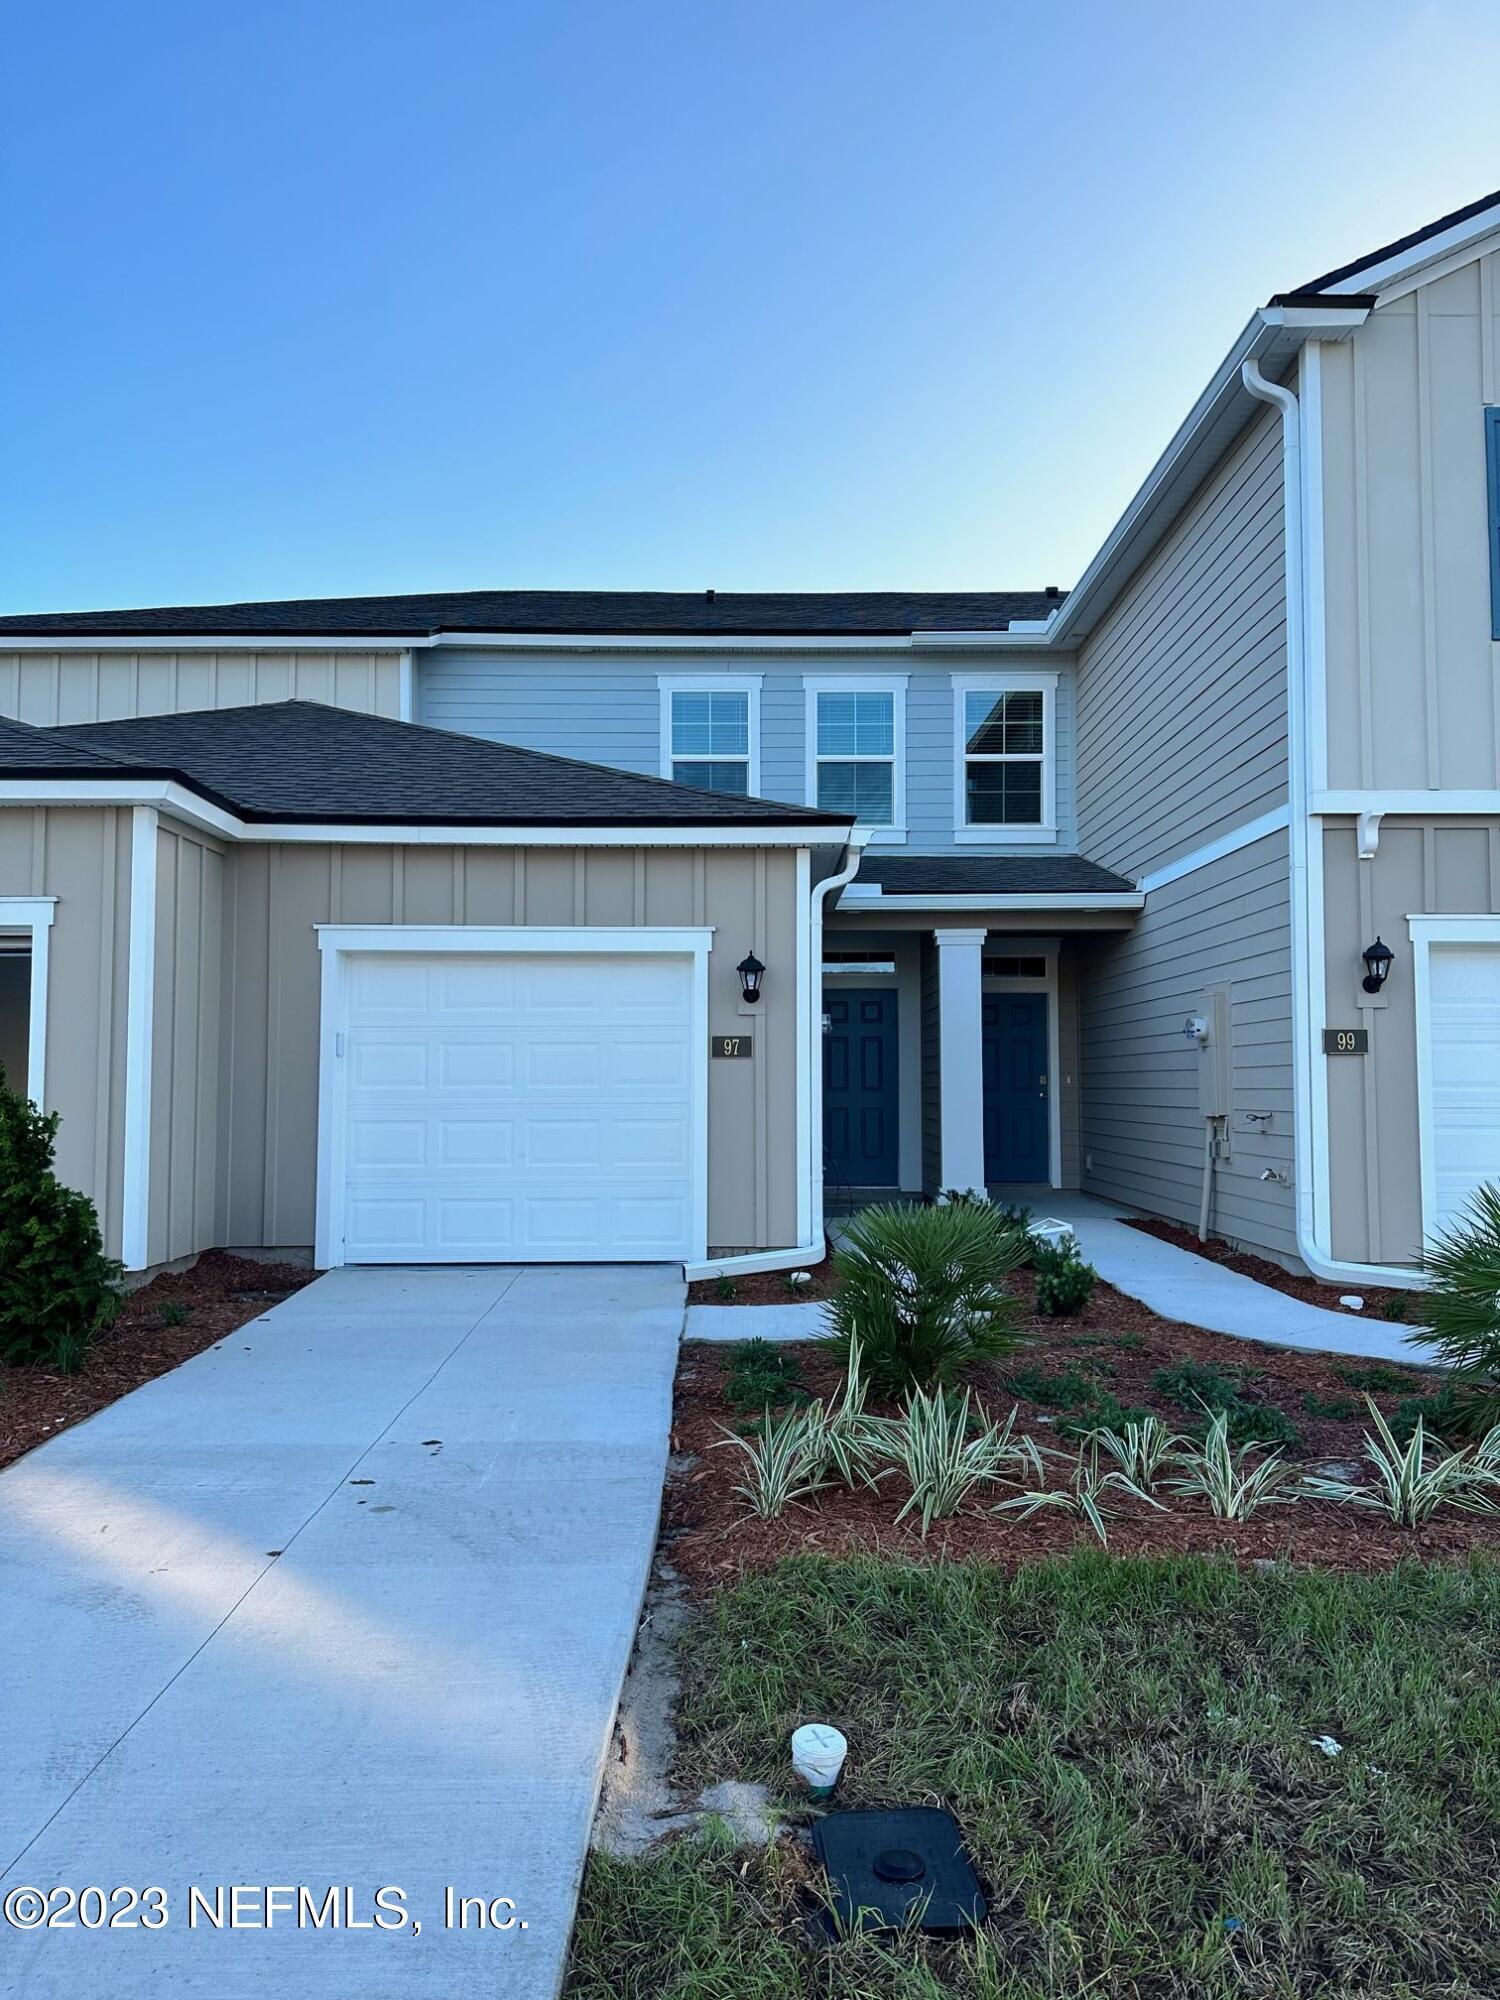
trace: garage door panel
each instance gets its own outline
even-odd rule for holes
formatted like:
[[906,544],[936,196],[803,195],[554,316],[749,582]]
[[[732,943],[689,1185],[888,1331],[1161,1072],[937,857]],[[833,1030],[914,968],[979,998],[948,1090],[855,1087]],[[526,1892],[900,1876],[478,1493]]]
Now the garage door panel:
[[687,959],[565,956],[506,959],[475,955],[451,963],[370,959],[350,978],[347,1038],[345,1252],[354,1261],[495,1260],[630,1257],[673,1259],[690,1255],[692,1134],[691,966]]
[[1432,1179],[1438,1228],[1456,1223],[1480,1183],[1500,1177],[1500,946],[1433,944],[1429,959],[1431,1117],[1433,1150]]

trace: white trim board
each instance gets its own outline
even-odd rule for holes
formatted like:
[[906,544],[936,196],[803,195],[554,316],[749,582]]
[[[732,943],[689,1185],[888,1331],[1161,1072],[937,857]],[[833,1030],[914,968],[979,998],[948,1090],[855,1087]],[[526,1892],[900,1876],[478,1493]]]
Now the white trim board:
[[1266,837],[1289,828],[1291,810],[1284,804],[1141,877],[1137,886],[1146,895],[1179,880]]
[[127,974],[127,1000],[123,1128],[122,1261],[127,1271],[146,1269],[149,1261],[149,1212],[151,1148],[151,1090],[153,1053],[157,908],[158,813],[151,806],[136,806],[132,814]]
[[1315,816],[1356,815],[1367,813],[1430,818],[1480,816],[1500,816],[1500,789],[1369,789],[1345,788],[1317,790],[1312,797],[1310,810]]
[[322,924],[314,927],[321,959],[315,1245],[316,1266],[331,1269],[344,1263],[343,1193],[345,1180],[344,1141],[345,1094],[343,1053],[347,1000],[347,961],[352,954],[463,954],[636,955],[655,953],[691,958],[693,970],[689,1032],[695,1056],[692,1065],[690,1235],[686,1263],[702,1265],[707,1259],[708,1203],[708,1072],[709,1052],[708,963],[713,927],[563,927]]
[[0,897],[0,933],[25,933],[28,939],[30,955],[28,1005],[27,1073],[24,1092],[40,1111],[45,1109],[48,985],[50,931],[55,918],[56,897]]
[[1145,897],[1139,890],[1122,892],[999,894],[893,894],[865,893],[844,895],[836,906],[842,915],[855,914],[863,910],[878,911],[883,915],[913,913],[1013,911],[1064,913],[1069,912],[1138,911],[1144,907]]
[[263,843],[553,847],[845,847],[850,829],[838,825],[714,823],[534,826],[476,826],[449,824],[267,822],[243,819],[173,780],[69,778],[63,779],[0,779],[0,805],[121,805],[155,808],[186,823],[229,840]]
[[1414,997],[1420,1193],[1424,1243],[1430,1240],[1437,1226],[1436,1167],[1434,1148],[1431,1047],[1430,947],[1435,944],[1487,944],[1500,948],[1500,915],[1478,913],[1470,915],[1411,914],[1406,917],[1413,950],[1412,976]]

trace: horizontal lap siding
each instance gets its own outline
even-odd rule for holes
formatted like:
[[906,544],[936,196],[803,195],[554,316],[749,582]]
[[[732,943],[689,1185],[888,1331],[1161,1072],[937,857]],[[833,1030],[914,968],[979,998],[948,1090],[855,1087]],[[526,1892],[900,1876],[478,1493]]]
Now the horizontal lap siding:
[[45,1109],[60,1114],[55,1160],[60,1179],[90,1196],[98,1209],[107,1251],[119,1255],[124,1147],[124,1083],[130,865],[130,814],[112,809],[0,809],[0,896],[51,896],[57,898],[50,936]]
[[0,714],[42,727],[174,712],[258,704],[295,698],[394,717],[400,713],[400,652],[211,652],[0,652]]
[[[1136,880],[1285,804],[1287,797],[1285,607],[1280,423],[1270,410],[1231,448],[1193,503],[1084,648],[1078,666],[1079,845],[1092,858]],[[1093,1192],[1187,1222],[1199,1214],[1205,1126],[1199,1107],[1200,1053],[1181,1035],[1183,1021],[1213,986],[1230,990],[1233,1045],[1231,1159],[1217,1170],[1213,1225],[1216,1231],[1280,1255],[1296,1255],[1291,1188],[1261,1173],[1290,1174],[1292,1159],[1290,920],[1287,836],[1279,833],[1150,893],[1134,931],[1085,948],[1080,964],[1083,1186]]]
[[1199,1071],[1204,1058],[1181,1032],[1186,1015],[1201,1008],[1206,988],[1227,987],[1231,1001],[1232,1089],[1229,1128],[1231,1159],[1218,1168],[1212,1222],[1215,1232],[1292,1257],[1296,1251],[1291,1188],[1259,1177],[1268,1168],[1289,1177],[1292,1169],[1291,986],[1287,836],[1280,832],[1153,893],[1135,931],[1093,945],[1083,965],[1082,1040],[1084,1186],[1091,1192],[1183,1221],[1196,1221],[1199,1208],[1205,1125],[1199,1106]]
[[1137,877],[1284,803],[1287,795],[1285,625],[1279,421],[1268,412],[1228,455],[1189,511],[1081,653],[1078,672],[1079,843],[1083,852],[1105,865]]
[[[952,671],[981,672],[990,664],[979,654],[915,664],[909,655],[873,656],[859,662],[810,656],[791,661],[761,655],[738,662],[664,654],[641,660],[447,651],[418,658],[418,718],[428,724],[652,775],[661,773],[659,673],[761,675],[760,791],[767,798],[795,804],[807,802],[805,676],[859,684],[862,678],[907,672],[907,848],[914,853],[953,850],[956,753]],[[1074,845],[1074,711],[1071,665],[1062,662],[1057,700],[1059,848]],[[1004,674],[1025,673],[1026,657],[1008,653],[994,663]],[[981,851],[1006,852],[1003,840]]]
[[[314,927],[321,923],[713,926],[709,979],[710,1031],[754,1035],[751,1061],[709,1063],[709,1233],[715,1250],[787,1247],[796,1244],[796,955],[799,920],[796,859],[793,852],[268,846],[239,849],[232,859],[224,954],[226,1009],[220,1131],[221,1241],[240,1245],[307,1246],[314,1235],[320,964]],[[764,996],[751,1019],[742,1010],[735,964],[752,942],[768,967]]]

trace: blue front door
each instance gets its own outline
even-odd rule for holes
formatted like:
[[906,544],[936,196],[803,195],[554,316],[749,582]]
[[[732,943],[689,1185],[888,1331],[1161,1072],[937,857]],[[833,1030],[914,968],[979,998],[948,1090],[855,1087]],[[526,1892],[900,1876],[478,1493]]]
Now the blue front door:
[[892,1187],[898,1180],[897,1123],[897,992],[892,988],[841,988],[825,995],[824,1010],[829,1025],[824,1037],[824,1112],[825,1178],[836,1187]]
[[983,1109],[986,1182],[1044,1182],[1050,1180],[1048,1098],[1047,995],[1038,993],[986,993],[982,999]]

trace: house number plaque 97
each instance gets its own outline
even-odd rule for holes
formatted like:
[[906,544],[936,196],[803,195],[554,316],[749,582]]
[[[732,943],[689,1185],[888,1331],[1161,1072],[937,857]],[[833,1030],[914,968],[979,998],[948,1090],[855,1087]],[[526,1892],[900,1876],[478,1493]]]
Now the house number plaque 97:
[[753,1039],[750,1035],[716,1035],[711,1038],[711,1055],[715,1058],[747,1058],[752,1055]]

